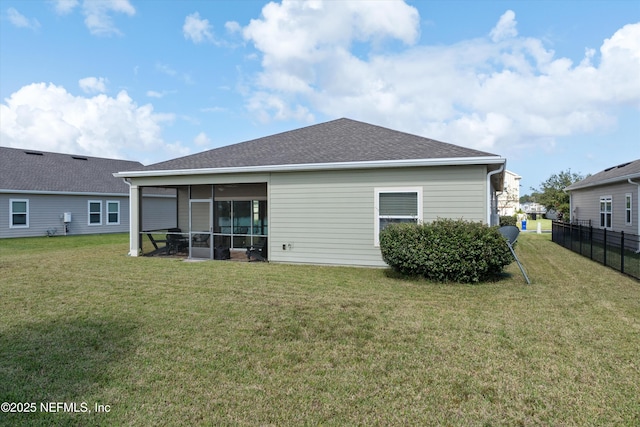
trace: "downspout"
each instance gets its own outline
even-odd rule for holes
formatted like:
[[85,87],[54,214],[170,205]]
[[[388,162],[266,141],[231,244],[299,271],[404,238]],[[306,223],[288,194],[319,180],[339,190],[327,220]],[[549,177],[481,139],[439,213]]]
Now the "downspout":
[[491,189],[491,178],[493,175],[498,174],[504,171],[506,164],[506,159],[505,162],[501,165],[499,169],[492,171],[487,174],[487,183],[488,195],[487,218],[487,224],[491,225],[492,206],[492,202],[493,196]]
[[[630,178],[628,178],[628,182],[637,186],[638,186],[638,190],[636,200],[636,208],[637,222],[636,220],[637,226],[637,235],[640,236],[640,183],[635,182]],[[640,252],[640,247],[638,249]]]

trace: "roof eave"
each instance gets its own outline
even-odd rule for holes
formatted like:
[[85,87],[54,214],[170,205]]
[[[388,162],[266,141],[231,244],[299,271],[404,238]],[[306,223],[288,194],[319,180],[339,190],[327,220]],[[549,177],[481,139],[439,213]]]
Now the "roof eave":
[[612,184],[620,182],[626,182],[630,179],[640,179],[640,173],[633,173],[635,174],[630,174],[607,179],[586,184],[582,185],[576,185],[580,183],[573,184],[565,188],[565,191],[571,191],[588,188],[595,187]]
[[195,175],[218,174],[245,173],[286,172],[320,171],[327,170],[349,170],[379,168],[434,166],[482,165],[497,164],[502,164],[506,162],[505,158],[498,156],[484,156],[480,157],[449,158],[429,159],[387,160],[378,161],[344,162],[298,164],[276,165],[267,165],[235,167],[164,170],[130,171],[113,173],[113,177],[124,178]]

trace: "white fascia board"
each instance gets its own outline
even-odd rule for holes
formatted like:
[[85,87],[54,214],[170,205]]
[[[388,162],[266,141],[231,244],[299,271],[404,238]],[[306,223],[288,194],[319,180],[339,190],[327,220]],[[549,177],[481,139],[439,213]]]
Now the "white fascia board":
[[113,173],[113,177],[126,178],[193,175],[220,174],[245,173],[310,171],[358,169],[387,168],[433,166],[483,165],[492,164],[502,164],[506,162],[505,158],[498,156],[486,156],[482,157],[448,158],[432,159],[387,160],[379,161],[349,162],[320,163],[281,165],[269,165],[238,167],[191,169],[165,170],[135,171]]
[[128,197],[130,193],[109,193],[87,192],[55,191],[33,190],[27,190],[5,189],[0,189],[0,193],[24,194],[43,195],[59,195],[82,196],[91,196],[114,197]]

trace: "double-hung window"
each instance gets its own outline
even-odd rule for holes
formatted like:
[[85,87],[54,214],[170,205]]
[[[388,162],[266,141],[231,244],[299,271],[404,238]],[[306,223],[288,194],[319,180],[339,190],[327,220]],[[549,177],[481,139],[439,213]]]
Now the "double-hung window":
[[102,225],[102,201],[88,200],[88,225],[92,226],[95,225]]
[[120,225],[120,201],[106,201],[107,211],[107,219],[106,223],[109,225]]
[[375,234],[374,238],[375,246],[379,246],[379,233],[388,225],[392,223],[416,223],[422,221],[422,187],[404,187],[402,188],[379,188],[375,189]]
[[602,196],[600,199],[600,228],[612,229],[612,196]]
[[10,199],[10,228],[29,228],[29,200],[25,199]]

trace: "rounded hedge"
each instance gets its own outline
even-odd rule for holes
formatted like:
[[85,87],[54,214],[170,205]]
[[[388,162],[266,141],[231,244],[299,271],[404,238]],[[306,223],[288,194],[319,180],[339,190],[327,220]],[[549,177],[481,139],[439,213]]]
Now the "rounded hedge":
[[434,281],[447,282],[475,283],[485,281],[502,272],[503,268],[514,260],[504,237],[495,228],[479,223],[460,220],[440,219],[431,223],[421,224],[398,223],[387,226],[380,234],[380,244],[383,260],[396,271],[405,275],[418,275]]

